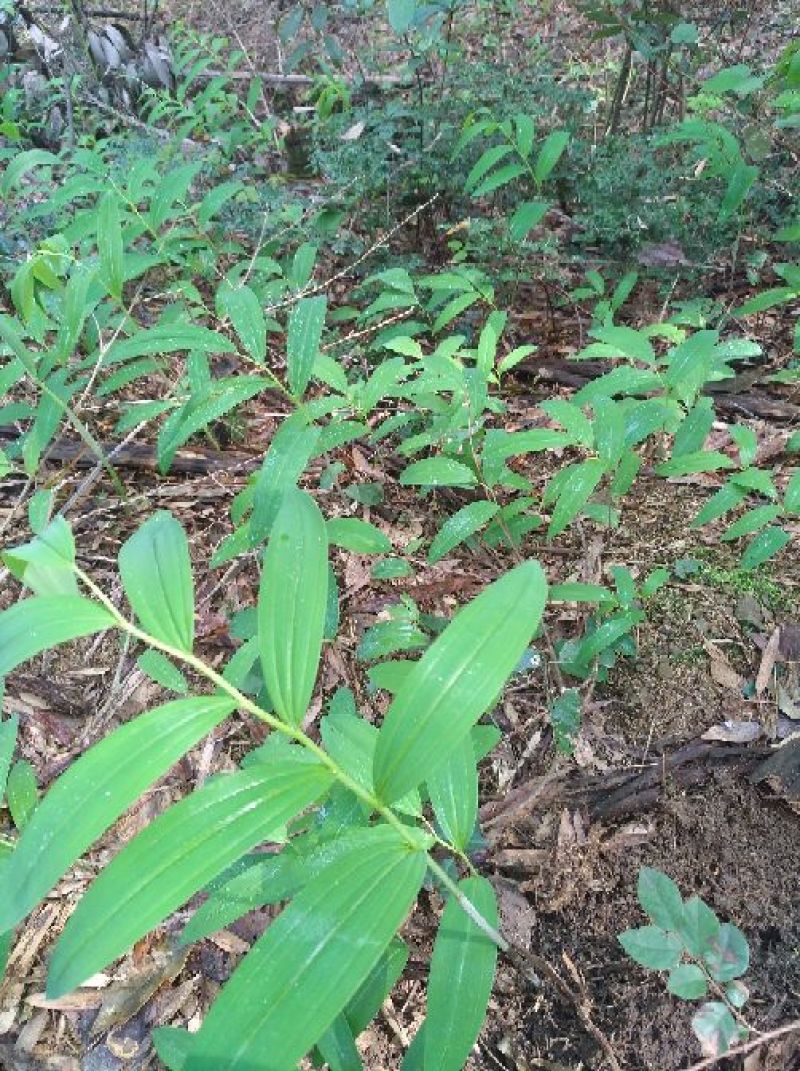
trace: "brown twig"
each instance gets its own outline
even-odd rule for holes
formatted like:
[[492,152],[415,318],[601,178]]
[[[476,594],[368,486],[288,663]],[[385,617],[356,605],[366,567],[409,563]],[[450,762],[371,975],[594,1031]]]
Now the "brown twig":
[[724,1053],[706,1058],[688,1067],[685,1071],[702,1071],[713,1066],[720,1061],[736,1055],[743,1055],[777,1038],[800,1030],[800,1020],[795,1020],[774,1030],[760,1035],[756,1038],[729,1049]]

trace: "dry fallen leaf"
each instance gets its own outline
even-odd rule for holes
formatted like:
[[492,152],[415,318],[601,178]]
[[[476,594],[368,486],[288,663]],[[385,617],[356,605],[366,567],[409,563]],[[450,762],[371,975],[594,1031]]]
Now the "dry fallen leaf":
[[729,719],[720,724],[714,726],[703,733],[701,739],[708,741],[743,744],[756,740],[762,733],[763,729],[760,723],[753,721]]

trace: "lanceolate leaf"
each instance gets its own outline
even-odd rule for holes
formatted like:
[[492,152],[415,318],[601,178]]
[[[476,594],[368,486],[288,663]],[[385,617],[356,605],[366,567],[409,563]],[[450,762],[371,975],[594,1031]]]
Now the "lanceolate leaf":
[[115,620],[104,607],[83,597],[70,595],[57,595],[30,598],[20,601],[0,614],[0,677],[46,649],[114,626]]
[[314,297],[302,299],[293,309],[289,317],[287,337],[287,370],[290,389],[293,395],[298,398],[302,396],[311,377],[317,356],[328,301],[324,295]]
[[183,651],[191,652],[194,638],[194,591],[187,537],[180,523],[168,511],[159,511],[136,531],[123,545],[119,553],[119,567],[125,593],[143,628],[153,636]]
[[278,716],[297,726],[305,715],[313,690],[320,658],[325,620],[328,582],[327,536],[324,518],[312,498],[303,492],[293,489],[287,493],[273,527],[266,552],[258,608],[261,660],[267,689]]
[[477,481],[475,474],[467,465],[453,459],[441,457],[420,460],[410,465],[399,475],[399,482],[404,485],[443,486],[473,486]]
[[439,764],[427,780],[429,796],[438,823],[444,835],[455,847],[464,850],[471,839],[477,819],[478,801],[478,778],[474,750],[471,737],[468,733],[460,740],[443,763]]
[[285,493],[296,487],[299,478],[315,450],[320,433],[319,428],[308,424],[305,414],[299,409],[283,422],[273,438],[261,469],[256,479],[251,526],[252,541],[256,544],[262,541],[269,533],[282,504]]
[[19,721],[18,715],[12,715],[9,719],[0,722],[0,805],[2,802],[17,736]]
[[[476,927],[452,897],[445,908],[434,946],[428,988],[428,1006],[424,1038],[424,1071],[460,1071],[467,1059],[483,1024],[494,978],[497,953],[497,946]],[[497,927],[497,907],[493,888],[485,878],[467,878],[458,885],[460,890],[492,926]]]
[[267,327],[260,301],[252,289],[246,285],[234,286],[226,281],[219,288],[216,298],[217,308],[229,318],[240,340],[250,356],[259,364],[263,364],[266,357],[266,341]]
[[551,538],[564,530],[585,505],[606,470],[604,462],[599,459],[589,459],[571,466],[561,487],[548,530],[548,537]]
[[122,850],[96,879],[69,920],[54,953],[48,976],[48,993],[55,997],[71,990],[119,956],[225,868],[316,799],[328,788],[333,777],[324,766],[292,763],[256,765],[246,771],[218,777],[164,813]]
[[123,281],[123,243],[117,195],[109,190],[101,199],[98,210],[97,241],[101,264],[109,290],[113,297],[121,300]]
[[438,561],[454,548],[483,527],[498,511],[499,505],[488,501],[476,501],[463,507],[446,520],[432,542],[428,555],[428,562],[433,563]]
[[270,1067],[290,1069],[317,1042],[370,973],[413,903],[426,869],[426,853],[412,850],[392,828],[378,827],[355,848],[342,854],[299,894],[267,930],[235,972],[206,1017],[185,1066],[187,1071],[248,1071],[262,1065],[267,1053]]
[[530,561],[508,572],[460,611],[408,675],[386,715],[377,743],[373,782],[380,797],[390,803],[427,778],[492,703],[517,664],[539,624],[548,588],[539,562]]
[[126,724],[86,752],[54,783],[27,825],[6,868],[0,874],[0,932],[11,929],[34,907],[76,860],[160,775],[234,709],[233,701],[220,695],[178,700],[155,709]]

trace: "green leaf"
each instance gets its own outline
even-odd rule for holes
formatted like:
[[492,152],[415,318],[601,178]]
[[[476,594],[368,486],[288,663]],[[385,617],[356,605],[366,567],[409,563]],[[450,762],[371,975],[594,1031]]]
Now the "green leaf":
[[587,602],[594,603],[613,602],[615,597],[608,589],[600,585],[577,582],[564,583],[550,587],[549,602]]
[[313,297],[304,298],[293,307],[288,319],[287,342],[287,373],[290,390],[295,398],[301,398],[311,378],[318,353],[328,300],[324,294]]
[[32,590],[37,595],[78,595],[77,578],[74,571],[75,555],[75,545],[71,529],[63,517],[57,516],[31,542],[3,553],[1,558],[14,576]]
[[780,516],[783,512],[780,506],[774,505],[765,505],[747,511],[745,514],[727,528],[720,538],[724,541],[730,541],[760,530]]
[[707,982],[703,971],[697,966],[693,964],[679,964],[670,972],[667,982],[668,991],[679,998],[691,1000],[705,997],[707,993]]
[[745,302],[735,311],[735,315],[740,316],[750,315],[764,311],[781,304],[794,300],[796,293],[792,287],[776,287],[764,291]]
[[168,511],[159,511],[139,528],[121,547],[118,559],[121,578],[126,595],[144,630],[156,638],[182,651],[191,653],[194,639],[194,589],[187,537],[181,525]]
[[358,1036],[369,1024],[378,1013],[384,1001],[405,969],[409,953],[408,948],[400,938],[395,937],[348,1004],[344,1013],[354,1035]]
[[791,534],[787,531],[776,526],[767,526],[757,535],[747,548],[742,556],[741,567],[747,571],[755,568],[776,554],[791,541]]
[[365,832],[357,845],[341,854],[298,894],[245,957],[209,1011],[186,1063],[185,1071],[206,1071],[210,1068],[243,1071],[259,1066],[268,1052],[271,1067],[290,1068],[316,1043],[368,976],[406,916],[419,890],[426,868],[426,853],[410,849],[393,829],[380,826]]
[[159,1058],[170,1071],[183,1071],[195,1036],[184,1029],[173,1027],[159,1027],[153,1031],[152,1038],[154,1047]]
[[485,526],[499,510],[499,505],[486,501],[477,501],[464,506],[446,520],[432,542],[428,554],[428,563],[434,564],[443,558],[453,549]]
[[75,861],[156,779],[233,710],[236,704],[225,696],[209,696],[178,700],[159,707],[127,723],[85,753],[52,785],[22,834],[11,858],[0,874],[0,932],[13,928],[41,899]]
[[[322,721],[320,726],[323,743],[330,756],[342,767],[355,782],[370,792],[374,791],[372,779],[375,750],[379,733],[376,727],[348,710],[337,709],[331,704],[332,710]],[[421,801],[417,791],[411,791],[395,804],[399,811],[412,815],[419,815],[421,811]]]
[[50,962],[47,991],[51,997],[62,996],[116,959],[218,874],[296,814],[320,797],[330,785],[333,777],[324,766],[292,762],[253,766],[246,771],[217,777],[161,815],[123,848],[92,884],[69,919]]
[[267,326],[261,303],[253,290],[245,284],[234,286],[226,280],[217,291],[216,302],[218,313],[230,320],[236,333],[250,357],[259,364],[263,364],[266,358],[266,342]]
[[469,193],[493,167],[512,153],[514,149],[509,145],[498,145],[489,148],[482,154],[467,176],[464,186],[465,192]]
[[562,532],[579,513],[602,478],[606,470],[606,464],[601,459],[589,459],[570,466],[562,471],[565,475],[563,481],[559,486],[559,495],[551,519],[547,534],[549,539]]
[[563,690],[551,703],[548,712],[553,732],[554,740],[557,750],[563,754],[571,755],[574,751],[575,739],[581,726],[581,713],[582,705],[579,691],[573,687]]
[[717,519],[737,506],[747,495],[745,490],[731,483],[726,483],[715,493],[701,509],[692,521],[692,527],[700,527]]
[[[482,1027],[494,979],[498,947],[469,918],[452,895],[445,908],[435,942],[431,962],[428,990],[428,1004],[424,1040],[424,1071],[460,1071],[467,1059]],[[459,890],[492,926],[497,928],[497,906],[493,888],[485,878],[475,877],[460,881]]]
[[739,209],[757,178],[759,174],[759,168],[753,165],[748,165],[743,162],[738,162],[732,170],[720,209],[718,217],[720,221],[726,220]]
[[627,954],[642,966],[658,970],[670,970],[678,964],[682,951],[682,942],[674,935],[654,925],[625,931],[618,936],[618,940]]
[[658,466],[655,471],[658,476],[671,477],[728,469],[734,467],[733,461],[726,455],[718,451],[700,451],[690,454],[674,457]]
[[367,554],[379,554],[390,553],[392,549],[391,541],[382,531],[372,524],[356,518],[337,518],[327,521],[327,535],[330,543],[356,553]]
[[720,927],[720,922],[713,910],[700,898],[695,895],[684,902],[683,915],[678,931],[689,953],[696,958],[702,955],[718,932]]
[[344,1015],[340,1014],[336,1017],[331,1025],[317,1042],[317,1050],[328,1067],[329,1071],[361,1071],[363,1066],[352,1030]]
[[478,198],[501,188],[527,172],[522,164],[512,162],[504,165],[493,172],[478,185],[472,192],[473,198]]
[[328,581],[327,535],[324,518],[312,498],[304,492],[294,489],[286,493],[283,504],[273,526],[266,552],[258,604],[260,651],[265,683],[275,709],[281,718],[293,725],[299,725],[306,713],[313,691],[321,653],[326,613]]
[[139,656],[137,663],[141,671],[161,686],[179,694],[188,694],[189,686],[182,672],[163,654],[159,651],[154,649],[148,649]]
[[120,223],[118,197],[114,191],[108,191],[101,199],[98,207],[97,234],[97,241],[101,267],[108,285],[109,291],[114,298],[121,302],[124,279],[123,262],[124,254],[122,232]]
[[565,131],[553,131],[545,139],[539,151],[534,170],[534,176],[538,184],[542,184],[549,176],[564,152],[570,139],[569,133]]
[[728,982],[745,973],[749,965],[749,946],[746,938],[740,929],[731,923],[723,923],[718,929],[703,953],[703,958],[711,976],[718,982]]
[[408,32],[414,21],[416,13],[416,0],[387,0],[387,9],[390,26],[398,35],[403,35]]
[[178,448],[196,433],[209,427],[213,422],[243,403],[273,385],[273,381],[265,377],[239,375],[213,381],[209,392],[198,399],[191,399],[182,407],[174,411],[161,427],[157,443],[157,452],[159,468],[162,473],[167,472]]
[[789,481],[784,492],[784,507],[787,512],[794,514],[800,513],[800,468],[794,472]]
[[2,803],[13,753],[16,742],[19,725],[19,719],[17,715],[13,715],[5,721],[0,721],[0,805]]
[[514,240],[519,242],[525,239],[530,230],[539,224],[551,206],[548,202],[540,201],[522,202],[516,209],[509,222],[509,233]]
[[298,410],[281,424],[270,443],[269,449],[256,479],[251,524],[252,543],[258,544],[269,534],[287,491],[295,487],[301,475],[315,451],[321,429],[308,424],[307,415]]
[[439,826],[446,839],[458,849],[466,850],[476,826],[478,810],[478,774],[471,734],[464,735],[444,761],[436,766],[427,779],[428,794]]
[[36,596],[18,602],[0,614],[0,677],[41,652],[59,644],[116,626],[115,620],[104,607],[86,598],[71,595]]
[[445,486],[456,486],[465,487],[472,486],[477,483],[477,479],[473,471],[464,464],[449,458],[441,457],[435,457],[421,460],[408,466],[399,476],[399,483],[406,486],[415,485],[430,487]]
[[12,766],[7,778],[6,793],[8,808],[15,826],[19,831],[23,830],[31,818],[38,804],[38,792],[35,772],[33,767],[27,760],[19,760]]
[[218,333],[197,325],[181,323],[168,323],[141,330],[129,338],[114,342],[106,354],[103,362],[104,366],[122,362],[134,357],[149,355],[156,355],[184,350],[193,352],[222,354],[234,352],[234,348],[228,339]]
[[727,1007],[721,1002],[706,1002],[692,1019],[692,1028],[701,1044],[703,1053],[709,1056],[720,1056],[726,1053],[733,1043],[740,1039],[740,1029]]
[[655,362],[655,354],[652,344],[647,336],[642,332],[625,325],[608,325],[593,329],[592,333],[607,349],[602,355],[618,357],[622,356],[651,365]]
[[547,594],[546,576],[538,562],[529,561],[508,572],[463,608],[419,660],[402,686],[384,718],[376,750],[374,774],[375,789],[384,801],[391,803],[424,780],[458,743],[496,698],[507,678],[514,670],[540,622]]
[[638,875],[637,893],[640,904],[655,925],[664,929],[678,931],[683,919],[683,900],[676,884],[664,872],[648,867],[642,867]]

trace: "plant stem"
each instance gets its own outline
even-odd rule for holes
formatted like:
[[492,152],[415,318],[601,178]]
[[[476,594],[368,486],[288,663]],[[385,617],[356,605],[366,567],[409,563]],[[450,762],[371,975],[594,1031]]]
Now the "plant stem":
[[[195,670],[234,700],[237,706],[268,725],[272,729],[282,733],[302,746],[330,771],[334,778],[386,821],[412,849],[419,850],[419,841],[412,830],[399,819],[393,810],[352,778],[318,745],[298,727],[289,724],[264,710],[194,654],[171,646],[139,628],[118,611],[114,604],[80,567],[74,565],[75,573],[109,613],[120,630]],[[507,952],[510,946],[495,927],[485,919],[442,867],[428,854],[427,864],[430,871],[457,900],[460,905],[477,927],[502,951]],[[449,850],[454,851],[453,847],[437,837],[437,841]]]

